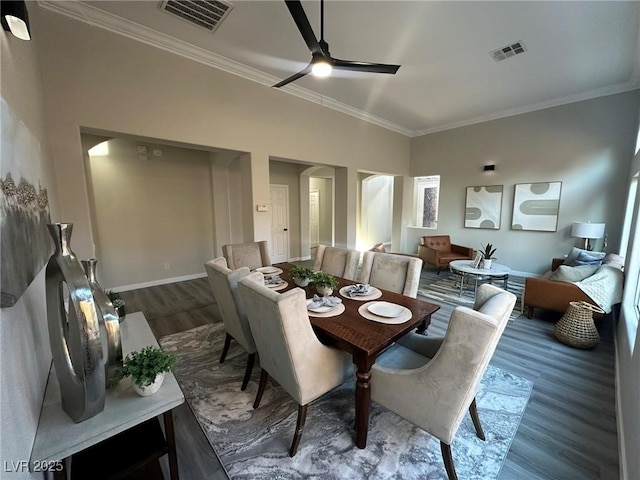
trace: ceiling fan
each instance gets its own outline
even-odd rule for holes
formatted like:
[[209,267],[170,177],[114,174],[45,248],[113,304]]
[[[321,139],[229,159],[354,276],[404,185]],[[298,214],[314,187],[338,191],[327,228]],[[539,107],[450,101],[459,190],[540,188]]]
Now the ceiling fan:
[[304,40],[312,55],[312,59],[308,66],[301,71],[274,85],[275,88],[279,88],[300,78],[310,73],[319,77],[325,77],[331,74],[332,69],[337,69],[361,72],[395,74],[401,65],[392,65],[335,59],[330,55],[328,43],[324,39],[324,0],[321,0],[320,40],[317,39],[299,0],[284,0]]

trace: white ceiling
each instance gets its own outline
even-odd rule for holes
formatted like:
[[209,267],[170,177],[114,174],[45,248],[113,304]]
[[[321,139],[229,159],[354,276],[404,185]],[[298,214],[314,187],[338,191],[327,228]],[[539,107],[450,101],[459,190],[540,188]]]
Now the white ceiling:
[[[325,38],[333,55],[342,59],[402,65],[396,75],[338,72],[326,79],[317,79],[309,75],[281,89],[282,90],[365,119],[410,136],[414,136],[640,87],[640,1],[562,1],[540,2],[506,1],[491,2],[475,1],[350,1],[326,0],[325,5]],[[39,1],[41,6],[181,54],[263,84],[267,87],[306,67],[311,57],[284,1],[230,1],[234,8],[215,32],[211,33],[160,10],[161,0],[131,1]],[[488,52],[518,41],[525,43],[527,52],[499,62],[493,60]],[[303,1],[303,5],[312,26],[319,37],[319,0]]]

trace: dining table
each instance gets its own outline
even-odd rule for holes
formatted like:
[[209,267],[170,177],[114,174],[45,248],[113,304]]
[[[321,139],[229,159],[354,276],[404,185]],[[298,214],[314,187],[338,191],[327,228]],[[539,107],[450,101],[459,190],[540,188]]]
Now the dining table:
[[[371,384],[371,369],[378,355],[400,338],[415,329],[419,333],[424,334],[431,321],[431,315],[439,310],[440,306],[429,302],[382,289],[375,289],[381,293],[376,300],[388,304],[399,305],[409,310],[411,317],[401,323],[386,323],[365,318],[362,309],[365,302],[356,297],[352,298],[334,291],[333,295],[340,297],[345,308],[342,313],[331,316],[309,316],[310,323],[321,342],[347,352],[352,356],[356,371],[355,392],[355,445],[362,449],[366,448],[370,413]],[[278,289],[282,292],[295,288],[301,288],[306,291],[307,298],[313,298],[316,293],[314,286],[297,287],[290,275],[290,271],[295,265],[291,263],[280,263],[273,266],[282,269],[281,279],[287,283],[286,287]],[[344,278],[335,277],[339,284],[338,289],[358,283]],[[371,319],[375,316],[368,315]]]

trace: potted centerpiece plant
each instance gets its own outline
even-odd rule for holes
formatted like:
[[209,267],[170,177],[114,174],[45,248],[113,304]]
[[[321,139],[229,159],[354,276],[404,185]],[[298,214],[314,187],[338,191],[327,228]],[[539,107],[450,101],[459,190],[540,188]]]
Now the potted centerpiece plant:
[[492,244],[488,243],[480,252],[483,258],[482,263],[484,269],[490,270],[491,268],[493,257],[496,251]]
[[310,282],[312,278],[314,273],[312,269],[308,267],[300,265],[295,265],[290,271],[291,276],[297,286],[302,287],[306,287]]
[[125,318],[126,314],[125,307],[125,301],[121,298],[120,294],[112,290],[107,290],[105,293],[115,308],[119,318],[119,321],[122,322]]
[[161,348],[149,346],[127,355],[123,363],[123,375],[131,377],[134,390],[141,396],[147,396],[155,394],[161,386],[166,372],[170,372],[173,368],[176,362],[176,358],[172,355],[165,353]]
[[311,282],[315,287],[317,292],[321,295],[328,296],[332,294],[334,289],[338,286],[338,283],[334,276],[328,273],[321,271],[313,272],[313,276]]

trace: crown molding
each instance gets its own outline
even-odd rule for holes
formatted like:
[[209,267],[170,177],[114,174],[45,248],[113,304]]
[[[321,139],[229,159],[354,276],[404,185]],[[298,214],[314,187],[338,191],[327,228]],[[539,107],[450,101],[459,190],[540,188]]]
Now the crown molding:
[[466,120],[442,125],[432,128],[415,131],[413,136],[420,136],[439,132],[504,118],[568,104],[592,99],[600,97],[622,93],[640,88],[640,78],[635,78],[635,74],[633,79],[624,83],[601,88],[575,95],[563,97],[503,111]]
[[[226,72],[269,87],[279,81],[280,79],[220,55],[214,53],[105,11],[86,3],[74,2],[60,2],[49,0],[38,0],[38,5],[44,9],[67,17],[126,37]],[[348,105],[331,98],[323,96],[304,88],[294,85],[289,85],[278,90],[342,113],[409,137],[418,136],[420,133]]]

